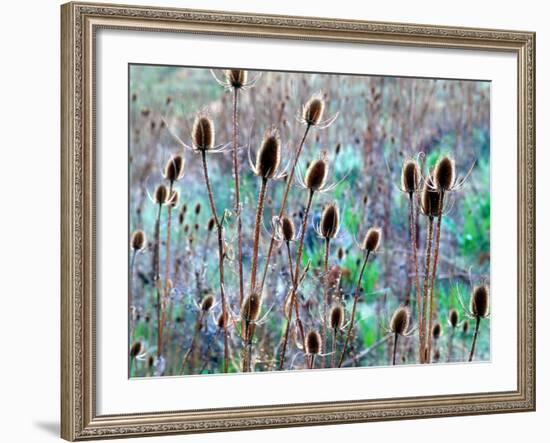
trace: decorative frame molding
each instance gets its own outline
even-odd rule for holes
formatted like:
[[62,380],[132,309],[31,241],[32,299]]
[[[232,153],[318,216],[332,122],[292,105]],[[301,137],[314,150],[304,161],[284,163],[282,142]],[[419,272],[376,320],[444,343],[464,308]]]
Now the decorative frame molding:
[[[61,7],[62,38],[61,43],[62,110],[61,203],[61,296],[61,436],[68,440],[267,428],[510,412],[535,410],[535,90],[535,33],[512,31],[283,16],[83,3],[68,3]],[[322,403],[122,415],[98,416],[95,409],[94,333],[95,329],[95,276],[94,65],[94,35],[98,28],[167,32],[203,33],[223,35],[418,46],[434,48],[454,48],[513,52],[518,58],[518,390],[506,392]]]

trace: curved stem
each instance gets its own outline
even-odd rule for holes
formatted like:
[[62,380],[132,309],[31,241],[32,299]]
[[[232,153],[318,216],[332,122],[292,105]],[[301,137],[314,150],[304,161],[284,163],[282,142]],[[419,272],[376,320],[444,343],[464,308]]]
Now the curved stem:
[[468,361],[472,363],[475,352],[476,343],[479,329],[480,321],[481,317],[476,317],[476,321],[473,339]]

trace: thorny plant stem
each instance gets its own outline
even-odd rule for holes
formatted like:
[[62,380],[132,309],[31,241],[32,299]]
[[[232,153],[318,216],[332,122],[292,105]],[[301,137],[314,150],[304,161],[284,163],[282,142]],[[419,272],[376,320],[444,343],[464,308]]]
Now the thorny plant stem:
[[234,93],[233,96],[233,168],[235,192],[235,212],[237,215],[237,227],[238,249],[238,261],[237,261],[239,280],[239,307],[242,303],[244,295],[243,265],[242,238],[242,224],[240,206],[240,191],[239,176],[238,153],[238,88],[233,88]]
[[[220,290],[223,316],[227,316],[227,302],[225,297],[224,270],[224,252],[223,227],[217,214],[209,177],[206,155],[206,151],[201,151],[204,176],[207,192],[212,214],[217,228],[219,264],[219,272]],[[228,372],[229,355],[228,344],[228,339],[227,322],[224,322],[224,373]]]
[[370,251],[367,251],[364,256],[363,263],[359,275],[355,290],[354,300],[352,308],[352,312],[350,322],[343,347],[338,365],[338,369],[341,367],[344,359],[351,335],[354,325],[356,309],[360,294],[361,284],[364,272],[370,255]]
[[262,222],[262,218],[266,192],[268,180],[266,178],[262,178],[262,180],[258,198],[257,209],[256,213],[255,226],[253,242],[253,250],[251,270],[251,283],[250,287],[252,291],[256,285],[256,279],[258,256],[259,243],[260,233],[260,229]]
[[444,193],[442,190],[439,195],[439,211],[437,221],[437,227],[434,250],[433,259],[433,266],[431,278],[430,293],[430,302],[429,325],[429,331],[428,354],[429,358],[431,358],[431,354],[433,339],[431,332],[432,328],[434,305],[433,301],[434,299],[435,282],[437,269],[440,242],[441,234],[442,212],[442,208]]
[[428,315],[428,293],[430,278],[430,270],[431,254],[433,231],[433,217],[428,217],[428,230],[426,242],[425,265],[424,285],[422,321],[423,326],[424,326],[422,347],[421,352],[421,363],[425,363],[429,362],[430,356],[425,352],[427,351],[426,342],[430,330],[426,330],[427,322],[426,316]]
[[476,322],[475,327],[472,344],[470,352],[468,361],[471,362],[473,361],[473,356],[474,358],[476,344],[479,328],[481,317],[477,316],[476,317]]
[[164,327],[166,323],[166,305],[168,301],[169,293],[168,294],[169,288],[170,260],[171,227],[171,212],[172,206],[170,200],[172,197],[173,183],[171,182],[169,186],[168,197],[169,201],[167,209],[167,217],[166,240],[165,274],[164,283],[164,290],[162,295],[161,314],[161,337],[164,333]]
[[[279,214],[279,219],[285,214],[286,204],[289,192],[294,180],[295,172],[298,161],[300,156],[308,133],[310,129],[311,125],[308,124],[305,130],[302,138],[294,158],[291,169],[287,178],[280,209]],[[264,267],[264,270],[260,287],[260,293],[264,286],[268,271],[269,265],[273,250],[275,242],[275,232],[273,232],[271,237],[270,244],[268,250]]]
[[421,361],[422,357],[423,327],[421,314],[422,310],[421,293],[420,289],[419,274],[417,252],[417,243],[416,224],[414,206],[414,194],[410,193],[409,197],[410,221],[410,231],[412,255],[415,277],[415,289],[417,308],[416,307],[419,325],[419,361]]
[[158,204],[158,211],[155,226],[154,263],[154,277],[156,292],[157,340],[157,359],[160,359],[162,352],[162,338],[161,315],[161,305],[162,301],[161,298],[160,275],[160,221],[162,209],[162,205]]
[[[323,312],[323,320],[321,332],[321,338],[322,348],[321,354],[326,354],[327,328],[327,324],[328,320],[327,317],[329,301],[329,291],[328,285],[329,281],[328,274],[328,262],[330,251],[330,238],[326,237],[325,242],[324,267],[324,281],[323,287],[324,291]],[[321,357],[321,367],[324,368],[325,366],[325,357]]]
[[396,333],[395,332],[394,337],[393,352],[392,365],[395,366],[396,362],[397,349],[398,341],[398,334]]

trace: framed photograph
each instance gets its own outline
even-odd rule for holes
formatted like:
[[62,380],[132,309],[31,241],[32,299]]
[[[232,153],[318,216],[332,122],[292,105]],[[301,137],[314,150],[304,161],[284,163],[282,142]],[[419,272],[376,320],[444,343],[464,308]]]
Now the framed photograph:
[[62,437],[68,440],[236,430],[535,410],[535,34],[527,32],[83,3],[62,5],[62,393]]

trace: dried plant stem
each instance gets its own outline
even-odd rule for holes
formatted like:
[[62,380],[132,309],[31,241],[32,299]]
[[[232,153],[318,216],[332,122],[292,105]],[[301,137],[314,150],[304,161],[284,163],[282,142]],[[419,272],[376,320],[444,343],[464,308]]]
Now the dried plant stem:
[[[225,296],[224,269],[224,252],[223,227],[217,214],[210,182],[206,155],[206,151],[201,151],[202,162],[205,182],[211,211],[217,228],[219,264],[219,272],[220,290],[223,316],[227,316],[227,301]],[[229,353],[228,346],[228,339],[227,322],[224,322],[224,373],[228,372]]]
[[475,355],[475,350],[479,328],[481,317],[477,316],[476,318],[476,322],[474,332],[472,344],[470,352],[468,361],[470,362],[473,361],[474,353]]
[[422,317],[421,313],[423,308],[422,308],[420,284],[416,240],[417,242],[416,223],[414,205],[414,194],[410,193],[409,197],[410,223],[410,231],[411,243],[412,257],[415,276],[415,291],[416,297],[419,332],[419,362],[422,358],[422,348],[424,329],[422,322]]
[[336,346],[337,340],[338,328],[334,328],[333,331],[332,338],[332,342],[331,361],[331,368],[334,368],[335,364]]
[[[329,302],[329,291],[328,285],[329,281],[328,274],[328,262],[330,251],[330,239],[328,236],[325,240],[324,269],[324,278],[323,287],[324,291],[323,304],[323,319],[321,331],[321,344],[322,342],[321,350],[322,348],[321,354],[326,354],[327,328],[327,324],[328,320],[327,318]],[[321,367],[324,368],[325,366],[325,356],[321,360]]]
[[392,364],[394,367],[396,364],[396,357],[397,353],[398,339],[399,336],[396,332],[394,335],[393,351]]
[[137,253],[137,250],[133,249],[130,262],[129,281],[129,289],[128,294],[129,292],[128,303],[128,316],[131,334],[129,336],[130,341],[132,341],[134,332],[135,332],[134,327],[134,315],[132,315],[132,308],[134,301],[134,296],[133,292],[134,282],[133,284],[134,275],[133,277],[134,271],[135,261]]
[[315,365],[315,354],[313,354],[309,356],[309,369],[313,369]]
[[162,343],[161,306],[162,301],[161,298],[160,273],[160,222],[162,210],[162,205],[159,203],[158,208],[157,217],[155,223],[155,230],[154,235],[155,239],[154,248],[154,277],[156,292],[157,340],[157,358],[160,359],[162,352]]
[[359,275],[355,290],[354,300],[352,308],[352,312],[348,329],[338,365],[339,369],[342,365],[349,342],[354,325],[356,309],[359,298],[362,280],[368,259],[370,255],[370,251],[367,251],[364,256],[363,263]]
[[[430,333],[432,329],[433,323],[433,317],[434,305],[433,301],[434,299],[435,281],[436,277],[440,242],[441,234],[442,212],[442,208],[444,193],[442,190],[439,195],[439,211],[437,221],[437,227],[434,250],[433,259],[433,266],[431,278],[430,293],[430,302],[429,325],[428,330]],[[431,332],[429,336],[428,347],[428,358],[431,358],[431,354],[433,339]]]
[[[286,204],[289,192],[294,180],[296,167],[304,145],[307,136],[311,126],[308,124],[305,130],[302,138],[297,150],[288,176],[287,177],[279,214],[279,219],[285,214]],[[260,293],[263,288],[266,280],[270,261],[275,243],[275,232],[273,232],[267,254],[260,289]]]
[[238,163],[238,88],[233,88],[233,139],[233,169],[235,193],[235,212],[237,215],[237,231],[238,253],[238,258],[237,263],[239,279],[239,305],[242,304],[244,296],[243,262],[242,241],[242,226],[240,202],[239,166]]
[[262,178],[262,180],[258,198],[257,209],[256,213],[255,226],[253,242],[253,250],[251,270],[251,289],[255,288],[256,284],[256,279],[258,256],[259,245],[260,231],[262,220],[265,198],[267,187],[268,180],[266,178]]
[[428,314],[428,294],[430,278],[430,272],[431,254],[433,235],[433,217],[428,217],[428,230],[426,242],[424,281],[423,306],[422,313],[422,324],[424,328],[423,333],[423,339],[421,345],[421,363],[425,363],[430,360],[429,353],[426,357],[426,341],[430,331],[426,329],[427,323],[426,317]]

